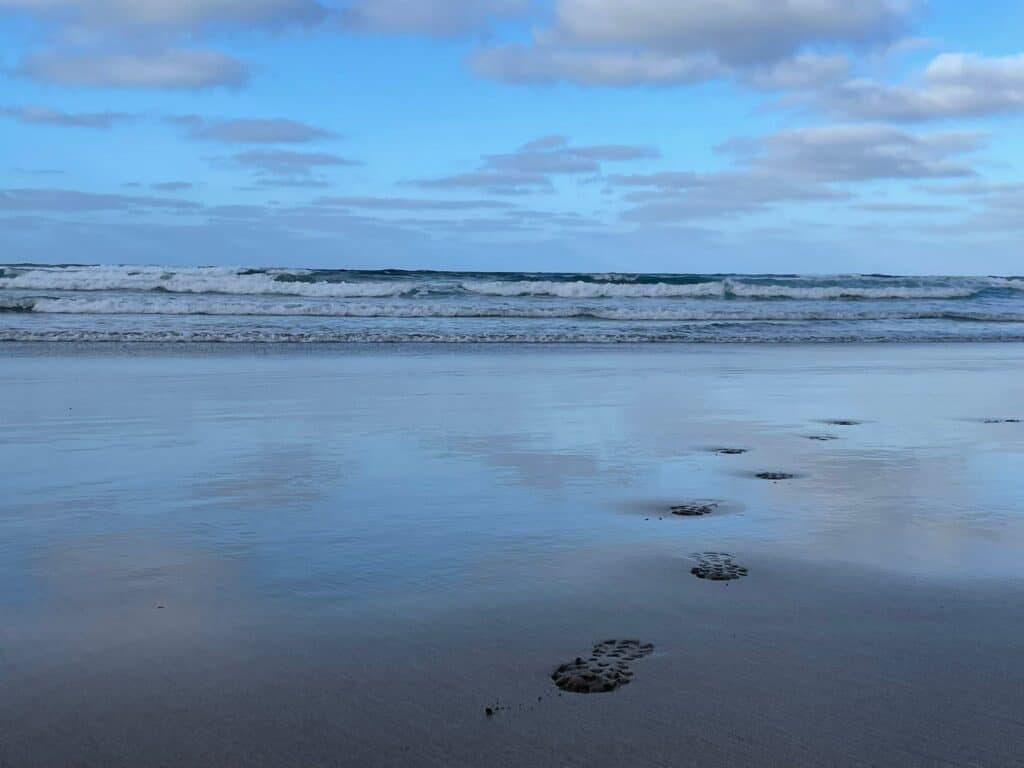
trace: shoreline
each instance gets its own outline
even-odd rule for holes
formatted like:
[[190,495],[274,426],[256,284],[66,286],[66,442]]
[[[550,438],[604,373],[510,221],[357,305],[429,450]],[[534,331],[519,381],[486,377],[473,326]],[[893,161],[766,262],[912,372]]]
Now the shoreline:
[[665,352],[674,350],[799,349],[887,349],[897,347],[922,348],[1021,348],[1024,340],[973,340],[967,339],[945,340],[833,341],[752,342],[748,341],[642,341],[638,342],[520,341],[383,341],[191,341],[47,340],[0,340],[0,353],[50,349],[66,354],[99,350],[138,352],[184,351],[242,353],[278,351],[284,352],[349,351],[411,352],[435,350],[452,352],[482,350],[499,352],[521,350],[533,352],[552,351],[612,352],[618,350],[633,352]]

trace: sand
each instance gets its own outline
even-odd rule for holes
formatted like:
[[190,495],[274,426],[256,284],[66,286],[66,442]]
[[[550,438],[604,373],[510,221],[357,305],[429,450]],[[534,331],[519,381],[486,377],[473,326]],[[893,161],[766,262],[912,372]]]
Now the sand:
[[[1024,760],[1024,566],[1021,562],[1024,434],[1012,421],[1024,397],[1024,350],[1013,346],[505,350],[201,350],[5,348],[0,391],[0,461],[9,471],[0,527],[0,762],[4,766],[518,766],[943,766],[1014,766]],[[678,517],[670,507],[714,498],[711,515]],[[775,466],[793,472],[790,480],[768,483],[754,476]],[[744,445],[748,454],[719,455],[707,445]],[[699,578],[701,567],[742,578]]]

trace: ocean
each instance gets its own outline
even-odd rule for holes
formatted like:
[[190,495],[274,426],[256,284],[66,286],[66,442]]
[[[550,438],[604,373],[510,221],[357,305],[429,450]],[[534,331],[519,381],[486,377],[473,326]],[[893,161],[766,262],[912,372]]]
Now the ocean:
[[560,343],[730,342],[757,343],[826,342],[1024,341],[1024,277],[913,277],[878,275],[839,275],[625,274],[328,270],[316,269],[128,266],[28,265],[0,266],[0,341],[299,342],[453,342]]

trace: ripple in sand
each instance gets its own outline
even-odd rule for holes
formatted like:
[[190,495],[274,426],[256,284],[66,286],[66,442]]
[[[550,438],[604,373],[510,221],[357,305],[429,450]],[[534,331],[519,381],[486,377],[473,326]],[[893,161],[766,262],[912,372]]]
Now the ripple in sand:
[[715,511],[719,506],[717,502],[691,502],[670,507],[670,512],[674,515],[688,517],[696,517],[708,515]]
[[784,472],[760,472],[755,475],[756,478],[764,480],[776,481],[793,479],[795,475]]
[[588,659],[578,657],[572,662],[562,664],[552,672],[551,678],[559,689],[569,692],[585,694],[611,692],[630,682],[634,674],[631,667],[631,663],[651,654],[654,649],[653,644],[644,644],[637,640],[613,640],[604,641],[594,645]]
[[692,556],[697,559],[698,565],[691,569],[691,573],[701,579],[717,581],[725,581],[739,579],[745,577],[749,571],[744,567],[740,566],[735,563],[732,555],[724,553],[707,552],[703,553],[696,553]]

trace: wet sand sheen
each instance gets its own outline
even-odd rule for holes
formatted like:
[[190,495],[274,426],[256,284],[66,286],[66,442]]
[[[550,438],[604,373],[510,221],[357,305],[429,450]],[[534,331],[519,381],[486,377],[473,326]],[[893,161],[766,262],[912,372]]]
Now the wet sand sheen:
[[[182,354],[147,351],[9,349],[0,386],[0,461],[11,470],[7,506],[0,518],[3,616],[0,765],[455,765],[593,765],[1010,765],[1024,736],[1016,713],[1024,677],[1024,569],[1019,562],[1024,434],[1014,422],[987,424],[978,413],[1013,413],[1024,377],[1024,354],[1014,346],[737,349],[274,351]],[[670,519],[672,506],[709,511],[656,526],[620,509],[647,504]],[[767,466],[796,480],[758,483]],[[748,449],[723,457],[706,445]],[[836,430],[841,442],[807,439]]]

